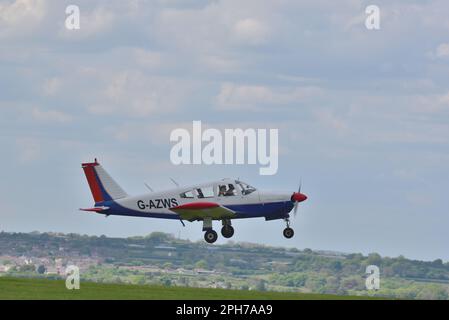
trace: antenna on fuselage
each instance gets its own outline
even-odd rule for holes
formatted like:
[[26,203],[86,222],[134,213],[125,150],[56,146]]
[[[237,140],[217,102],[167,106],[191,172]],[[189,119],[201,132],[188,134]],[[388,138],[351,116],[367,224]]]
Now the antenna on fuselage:
[[179,187],[179,184],[172,178],[170,178],[171,181],[178,187]]
[[154,190],[146,183],[143,184],[148,188],[146,189],[148,189],[152,192],[154,192]]

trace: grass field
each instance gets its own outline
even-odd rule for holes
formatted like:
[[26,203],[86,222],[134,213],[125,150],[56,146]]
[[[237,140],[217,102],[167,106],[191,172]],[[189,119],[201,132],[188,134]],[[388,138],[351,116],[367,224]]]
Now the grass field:
[[71,291],[66,289],[64,281],[49,280],[41,279],[25,279],[0,277],[0,299],[31,300],[45,300],[49,299],[64,300],[72,300],[76,299],[89,300],[127,300],[131,299],[146,300],[219,300],[230,300],[232,299],[243,300],[253,299],[258,300],[307,300],[366,299],[370,297],[358,297],[310,294],[290,293],[246,291],[215,289],[183,288],[181,287],[164,287],[148,286],[113,284],[106,284],[82,282],[80,290],[75,290]]

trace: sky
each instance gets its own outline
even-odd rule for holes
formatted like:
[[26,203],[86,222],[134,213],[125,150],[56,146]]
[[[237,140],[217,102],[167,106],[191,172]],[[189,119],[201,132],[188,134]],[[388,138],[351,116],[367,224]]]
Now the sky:
[[[309,199],[301,205],[298,216],[291,221],[296,235],[291,241],[283,238],[284,221],[236,220],[234,240],[278,246],[379,254],[394,257],[401,255],[415,259],[449,261],[449,26],[447,1],[381,1],[213,0],[94,1],[90,0],[0,0],[0,195],[0,230],[11,232],[46,231],[127,237],[161,231],[194,241],[202,239],[201,223],[188,223],[184,229],[178,221],[120,217],[111,217],[82,213],[77,209],[91,206],[93,201],[80,165],[97,157],[104,167],[129,194],[146,193],[145,182],[158,191],[173,187],[170,177],[186,185],[227,177],[237,177],[263,190],[295,192],[300,179]],[[258,165],[173,165],[170,161],[170,132],[177,128],[190,129],[196,119],[211,128],[279,128],[279,170],[275,176],[260,176]],[[65,28],[66,6],[79,5],[81,22],[79,31]],[[373,4],[380,8],[380,30],[368,30],[365,25],[367,6]]]

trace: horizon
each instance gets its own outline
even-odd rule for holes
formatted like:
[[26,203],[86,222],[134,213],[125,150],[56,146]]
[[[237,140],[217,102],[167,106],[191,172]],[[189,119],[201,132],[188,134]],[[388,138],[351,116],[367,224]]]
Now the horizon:
[[[445,261],[444,259],[438,258],[434,260],[426,260],[414,259],[403,255],[393,256],[389,256],[383,255],[377,252],[371,252],[367,254],[360,252],[345,252],[325,249],[307,248],[300,248],[288,246],[278,246],[254,242],[244,241],[235,241],[231,239],[224,242],[212,245],[207,245],[211,247],[218,246],[248,245],[257,247],[280,248],[286,250],[295,249],[301,251],[310,250],[316,253],[327,253],[325,252],[334,253],[340,255],[352,255],[361,254],[365,257],[367,257],[371,254],[378,254],[382,258],[394,259],[402,257],[409,261],[433,262],[436,260],[442,260],[444,264],[449,264],[449,260]],[[139,238],[145,239],[156,233],[162,234],[170,236],[172,240],[178,240],[194,244],[201,244],[206,245],[202,238],[195,240],[187,238],[179,238],[175,234],[158,231],[152,232],[146,235],[138,235],[122,237],[116,237],[104,235],[73,233],[67,233],[51,231],[43,231],[19,232],[0,230],[0,233],[13,234],[37,235],[48,234],[51,236],[55,236],[59,235],[68,236],[72,234],[77,236],[100,237],[105,237],[109,239],[120,239],[125,240]]]

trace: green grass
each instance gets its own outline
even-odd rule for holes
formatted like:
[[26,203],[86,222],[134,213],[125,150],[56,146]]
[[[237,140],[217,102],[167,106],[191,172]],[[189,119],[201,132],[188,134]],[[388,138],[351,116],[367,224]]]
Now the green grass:
[[106,284],[87,282],[81,282],[81,289],[71,291],[66,289],[64,281],[40,279],[29,279],[0,277],[0,299],[3,300],[74,300],[78,299],[87,300],[128,300],[132,299],[147,300],[228,300],[232,299],[243,300],[255,299],[256,300],[320,300],[339,299],[369,299],[369,297],[359,297],[293,293],[269,292],[247,291],[216,289],[202,289],[196,288],[174,287],[142,286],[138,285]]

